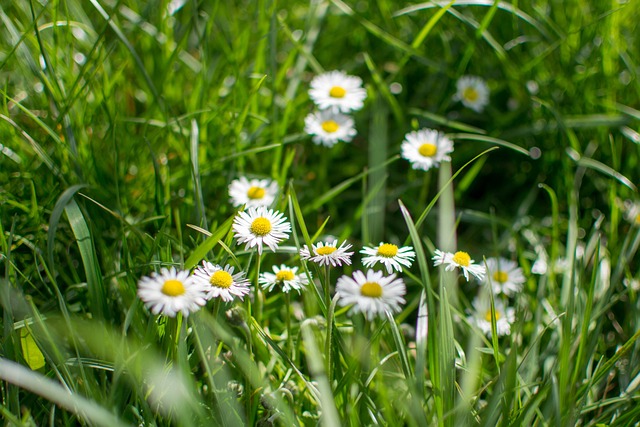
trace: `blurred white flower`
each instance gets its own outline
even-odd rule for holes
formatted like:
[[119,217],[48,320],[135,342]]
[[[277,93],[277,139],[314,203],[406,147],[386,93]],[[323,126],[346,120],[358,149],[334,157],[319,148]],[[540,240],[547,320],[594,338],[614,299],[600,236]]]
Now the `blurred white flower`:
[[319,112],[311,113],[305,117],[305,132],[313,136],[312,140],[315,144],[329,147],[333,147],[338,141],[350,142],[357,133],[355,128],[353,119],[346,115],[334,112],[331,110],[323,110]]
[[516,262],[502,258],[490,258],[486,260],[487,273],[484,282],[487,285],[491,284],[495,294],[503,293],[507,296],[512,296],[517,292],[521,291],[526,280],[522,270]]
[[154,314],[162,314],[174,318],[179,311],[186,317],[191,313],[198,311],[201,307],[206,304],[206,289],[199,283],[193,280],[188,271],[178,271],[173,267],[169,268],[162,268],[160,273],[153,272],[150,276],[142,277],[138,283],[138,296],[152,312]]
[[492,316],[490,300],[485,297],[476,297],[473,302],[473,314],[467,319],[472,323],[479,327],[485,335],[491,337],[492,331],[492,318],[494,318],[496,323],[496,331],[498,336],[502,336],[510,334],[511,330],[511,324],[515,322],[515,309],[504,305],[502,301],[498,299],[494,300],[494,309],[495,317]]
[[438,167],[441,161],[451,161],[449,153],[453,152],[453,142],[442,133],[435,130],[425,128],[420,130],[407,133],[404,140],[401,145],[401,153],[402,157],[410,162],[413,169],[420,169],[426,171],[433,167]]
[[457,91],[454,97],[454,100],[461,101],[464,106],[473,110],[479,113],[483,111],[486,106],[489,102],[489,89],[487,84],[482,78],[475,76],[461,76],[456,84]]
[[232,204],[237,207],[244,205],[247,207],[272,206],[279,189],[277,182],[267,179],[254,179],[248,180],[245,176],[238,179],[233,180],[229,186],[229,194]]
[[317,76],[310,82],[309,96],[320,110],[331,109],[336,112],[340,112],[347,113],[351,111],[358,110],[362,108],[367,95],[366,91],[362,86],[362,81],[359,77],[347,75],[345,72],[336,70],[324,73]]
[[354,272],[352,277],[345,275],[339,278],[336,285],[336,292],[339,296],[338,305],[345,306],[353,305],[350,311],[352,313],[362,312],[369,320],[373,319],[376,315],[384,315],[385,310],[391,313],[398,313],[401,309],[400,305],[405,303],[404,296],[406,292],[405,284],[401,278],[396,278],[395,274],[385,277],[382,272],[377,272],[370,269],[366,274],[359,270]]

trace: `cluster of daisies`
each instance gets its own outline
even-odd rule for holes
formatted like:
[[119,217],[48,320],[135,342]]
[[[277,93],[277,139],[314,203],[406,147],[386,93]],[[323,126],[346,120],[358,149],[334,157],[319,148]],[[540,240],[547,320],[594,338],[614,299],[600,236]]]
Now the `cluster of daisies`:
[[332,147],[340,141],[350,142],[357,133],[353,118],[347,114],[361,109],[367,96],[366,89],[362,87],[363,83],[359,77],[348,75],[344,71],[334,70],[316,76],[310,83],[309,95],[317,109],[305,117],[305,132],[312,136],[312,141],[317,144]]
[[[367,95],[366,91],[362,86],[362,79],[356,76],[347,75],[344,71],[334,70],[316,76],[310,83],[309,95],[318,110],[305,117],[305,132],[312,136],[313,143],[330,147],[341,141],[350,142],[357,133],[353,119],[347,114],[362,108]],[[407,133],[401,145],[401,156],[409,161],[414,169],[428,170],[439,165],[442,161],[450,161],[450,154],[453,150],[453,143],[444,133],[431,129],[426,128]],[[485,81],[478,76],[463,76],[456,83],[457,90],[453,99],[460,102],[466,107],[481,113],[489,102],[489,90]]]
[[[227,303],[237,298],[241,300],[250,292],[250,284],[244,272],[235,273],[231,265],[220,266],[205,261],[192,273],[164,267],[160,272],[139,280],[138,296],[153,313],[173,317],[179,312],[186,316],[198,310],[210,300],[218,298]],[[364,247],[360,253],[364,255],[362,262],[366,268],[381,264],[385,271],[377,271],[370,267],[366,272],[356,271],[350,276],[344,275],[337,280],[336,289],[340,306],[351,306],[351,313],[362,312],[369,319],[386,312],[395,313],[401,310],[406,290],[403,280],[394,273],[411,266],[416,253],[409,247],[402,247],[389,243],[381,243],[376,247]],[[237,213],[232,226],[236,243],[245,246],[245,250],[255,250],[260,256],[265,248],[276,252],[280,243],[288,238],[291,231],[291,225],[281,212],[259,205]],[[344,241],[339,245],[336,239],[301,247],[299,253],[300,259],[328,267],[338,267],[351,264],[352,245]],[[273,265],[272,272],[261,272],[258,277],[258,283],[265,291],[272,291],[277,287],[281,292],[300,291],[312,280],[312,275],[306,268],[300,272],[298,267],[283,265]]]
[[[468,319],[471,324],[475,324],[485,335],[492,336],[492,320],[495,321],[497,337],[510,334],[512,325],[515,320],[515,309],[508,305],[509,299],[521,291],[525,282],[525,277],[522,270],[515,261],[502,258],[490,258],[486,260],[486,266],[476,264],[466,252],[460,251],[453,253],[436,250],[433,258],[435,266],[444,265],[447,272],[459,268],[468,282],[472,275],[479,281],[486,291],[481,293],[472,302],[473,309]],[[491,305],[491,298],[493,297],[493,311]]]

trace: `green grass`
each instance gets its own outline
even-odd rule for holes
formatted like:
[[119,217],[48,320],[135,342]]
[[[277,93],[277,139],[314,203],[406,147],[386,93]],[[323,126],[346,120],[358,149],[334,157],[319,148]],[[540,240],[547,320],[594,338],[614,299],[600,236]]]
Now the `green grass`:
[[[640,418],[640,309],[638,291],[640,226],[627,218],[626,200],[638,201],[639,125],[638,3],[611,1],[494,2],[298,1],[143,1],[18,0],[0,6],[0,299],[2,306],[0,411],[7,425],[307,425],[474,426],[637,425]],[[258,291],[251,302],[212,301],[187,319],[151,315],[137,296],[138,279],[164,266],[191,269],[204,259],[245,271],[254,288],[258,273],[287,262],[315,278],[300,295]],[[524,290],[508,301],[517,311],[511,335],[489,338],[466,319],[479,286],[432,266],[434,249],[467,250],[476,261],[501,256],[518,261],[526,276]],[[402,312],[369,321],[339,305],[332,291],[339,277],[362,269],[360,247],[384,241],[413,246],[417,254],[413,267],[401,273],[408,290]],[[353,114],[359,136],[330,148],[314,145],[304,131],[304,117],[314,109],[306,90],[313,75],[338,68],[363,78],[369,96],[363,109]],[[292,221],[293,234],[275,253],[256,254],[235,243],[231,225],[237,210],[228,202],[228,184],[240,176],[272,178],[283,189],[274,206]],[[427,172],[413,170],[399,152],[405,133],[423,127],[439,129],[456,142],[451,163]],[[299,261],[298,249],[330,235],[354,245],[353,265],[329,270]],[[484,77],[491,89],[490,105],[480,115],[452,100],[456,80],[467,73]],[[545,275],[530,273],[536,259],[549,261]]]

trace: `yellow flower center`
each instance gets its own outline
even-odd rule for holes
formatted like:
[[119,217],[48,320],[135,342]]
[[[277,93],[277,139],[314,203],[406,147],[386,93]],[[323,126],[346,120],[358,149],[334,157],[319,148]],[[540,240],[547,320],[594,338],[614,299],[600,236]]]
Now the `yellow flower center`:
[[[491,310],[488,310],[485,315],[485,320],[489,322],[491,322],[492,318]],[[495,319],[496,321],[500,319],[500,314],[497,310],[495,313]]]
[[281,282],[293,280],[295,276],[291,270],[280,270],[276,275],[276,282]]
[[478,92],[475,88],[471,87],[466,87],[468,88],[465,88],[462,95],[464,99],[469,100],[467,101],[473,102],[477,100],[479,96]]
[[325,246],[321,247],[319,247],[314,251],[319,255],[328,255],[336,251],[336,247],[330,246]]
[[470,264],[471,259],[468,253],[461,251],[459,251],[455,253],[453,257],[453,261],[457,264],[461,266],[468,267]]
[[165,281],[162,287],[161,292],[168,296],[174,297],[182,295],[185,293],[185,289],[184,285],[181,280],[174,279],[170,279]]
[[264,197],[265,193],[265,189],[260,187],[255,186],[251,186],[247,192],[247,197],[250,199],[261,199]]
[[218,270],[211,276],[210,280],[210,284],[215,287],[227,289],[232,286],[233,280],[232,275],[227,272],[223,270]]
[[398,251],[398,247],[396,245],[392,244],[385,243],[381,245],[380,245],[377,251],[377,255],[388,258],[391,258],[397,255]]
[[374,282],[365,282],[361,287],[360,291],[362,296],[373,298],[380,298],[383,292],[382,288],[378,283]]
[[334,86],[329,90],[329,95],[334,98],[343,98],[346,94],[346,90],[343,88],[339,86]]
[[500,283],[504,283],[508,281],[508,273],[507,273],[503,271],[495,271],[492,276],[493,280]]
[[328,133],[333,133],[339,130],[339,124],[333,120],[328,120],[323,122],[321,126],[324,131]]
[[251,233],[257,236],[264,236],[268,234],[271,230],[271,222],[267,218],[259,217],[252,221],[250,228]]
[[433,157],[437,152],[437,146],[433,144],[429,143],[424,143],[418,147],[418,153],[424,157]]

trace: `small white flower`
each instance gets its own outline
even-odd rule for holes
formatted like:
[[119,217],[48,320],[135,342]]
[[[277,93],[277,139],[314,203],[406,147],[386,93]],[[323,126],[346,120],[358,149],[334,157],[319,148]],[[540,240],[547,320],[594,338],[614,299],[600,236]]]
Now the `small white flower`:
[[502,258],[490,258],[486,260],[487,273],[484,282],[488,286],[490,282],[494,293],[498,294],[502,293],[507,296],[512,296],[516,293],[521,291],[526,280],[522,270],[516,262]]
[[337,240],[325,243],[319,242],[316,244],[312,244],[312,250],[313,254],[310,253],[307,244],[300,251],[300,258],[314,262],[322,266],[331,264],[334,267],[344,264],[351,265],[351,260],[350,259],[354,252],[346,252],[353,246],[345,241],[344,240],[338,248],[337,246]]
[[162,314],[171,317],[175,317],[178,312],[182,312],[183,316],[187,317],[191,313],[198,311],[200,307],[206,304],[206,290],[202,285],[196,282],[190,276],[188,271],[178,271],[173,267],[169,268],[161,268],[160,273],[153,272],[150,277],[142,277],[138,283],[138,296],[152,312],[154,314]]
[[474,261],[470,257],[468,253],[460,251],[454,253],[439,251],[441,250],[435,249],[435,255],[433,258],[435,267],[444,263],[446,266],[445,271],[453,271],[456,267],[462,270],[465,278],[469,281],[469,273],[475,276],[478,280],[482,281],[485,274],[485,267],[480,265],[474,264]]
[[402,265],[408,268],[411,267],[415,254],[412,247],[408,246],[399,248],[396,244],[385,243],[381,242],[378,246],[373,248],[364,246],[360,253],[368,256],[362,259],[362,262],[365,267],[371,267],[379,262],[384,264],[388,273],[392,273],[394,269],[399,272],[402,272]]
[[312,139],[315,144],[331,147],[340,141],[350,142],[357,133],[355,128],[353,119],[348,116],[328,110],[323,110],[318,112],[312,113],[306,116],[305,121],[305,132],[313,136]]
[[547,271],[548,266],[547,265],[546,259],[543,257],[539,257],[541,258],[536,259],[533,265],[532,264],[531,273],[534,274],[541,275],[545,275]]
[[253,179],[249,180],[245,177],[240,177],[239,179],[233,180],[229,186],[229,194],[232,204],[237,207],[244,205],[248,208],[249,207],[269,206],[272,205],[279,190],[277,182],[267,179]]
[[198,267],[193,274],[194,280],[198,281],[207,291],[207,299],[220,298],[226,302],[230,302],[236,297],[241,299],[249,293],[249,282],[245,277],[245,272],[240,272],[233,275],[234,267],[227,265],[223,268],[219,265],[215,265],[207,261],[203,261],[203,265]]
[[435,130],[425,128],[417,131],[413,131],[405,135],[405,139],[401,145],[401,154],[403,158],[411,162],[413,169],[420,169],[426,171],[433,167],[438,167],[441,161],[451,161],[449,153],[453,152],[453,142],[442,133]]
[[355,313],[362,312],[368,319],[372,319],[377,315],[383,315],[386,310],[392,313],[396,313],[402,310],[400,305],[405,303],[404,296],[406,292],[405,284],[401,278],[396,278],[395,273],[384,278],[383,272],[379,272],[369,269],[365,275],[362,271],[355,271],[352,277],[345,275],[339,278],[336,285],[336,292],[339,296],[338,304],[342,306],[354,305],[349,312]]
[[235,218],[233,224],[234,236],[237,240],[237,244],[246,243],[245,250],[250,248],[257,247],[258,253],[262,254],[263,244],[268,246],[274,253],[277,249],[279,242],[288,238],[291,231],[291,226],[286,217],[281,213],[265,207],[260,207],[256,208],[251,208],[247,211],[239,212]]
[[303,287],[307,285],[309,281],[305,273],[297,274],[298,267],[289,267],[283,264],[278,267],[274,265],[272,268],[274,273],[264,272],[259,275],[258,281],[264,289],[270,292],[273,290],[276,285],[282,287],[282,291],[286,293],[293,289],[299,292]]
[[483,111],[483,110],[489,102],[489,89],[487,84],[482,78],[475,76],[463,76],[457,81],[456,85],[457,91],[454,97],[454,100],[461,101],[464,106],[473,110],[479,113]]
[[319,109],[324,110],[329,108],[336,112],[340,112],[347,113],[351,111],[358,110],[362,108],[367,95],[366,91],[362,86],[362,81],[359,77],[347,75],[344,71],[330,71],[317,76],[310,82],[309,96]]
[[[477,325],[485,335],[491,337],[491,325],[492,317],[490,299],[482,297],[476,297],[473,302],[474,312],[468,319],[471,323]],[[497,298],[494,303],[496,330],[498,336],[502,336],[510,334],[511,330],[511,324],[515,322],[515,309],[512,307],[505,307],[504,303]]]

